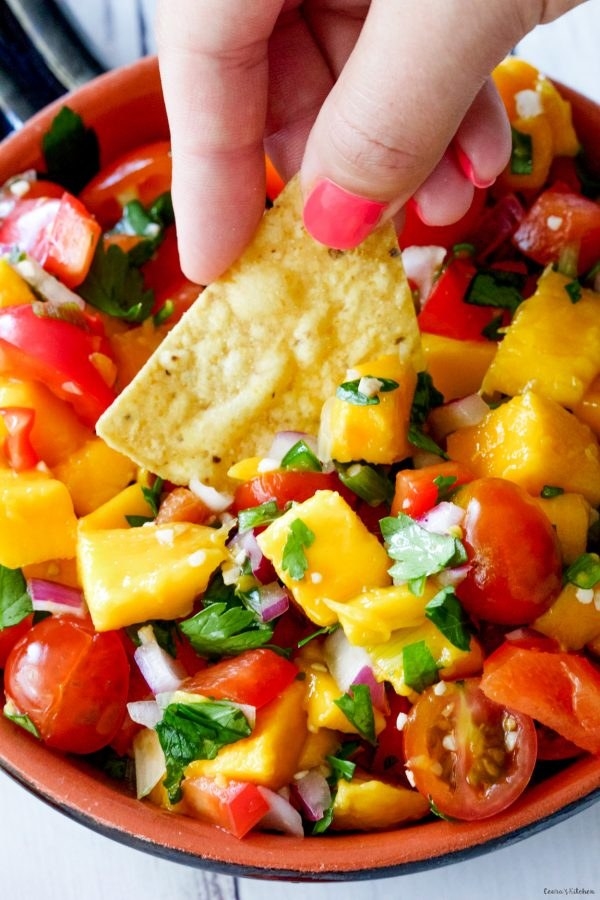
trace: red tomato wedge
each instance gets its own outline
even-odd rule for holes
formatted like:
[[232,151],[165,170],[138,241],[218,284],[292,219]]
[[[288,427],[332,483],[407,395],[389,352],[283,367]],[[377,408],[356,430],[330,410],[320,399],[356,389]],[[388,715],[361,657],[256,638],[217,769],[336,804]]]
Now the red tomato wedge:
[[128,694],[130,667],[121,637],[115,632],[95,633],[90,622],[65,615],[52,615],[34,625],[9,653],[4,675],[5,693],[18,712],[28,716],[47,746],[68,752],[88,754],[108,745],[118,732],[124,719]]
[[61,197],[41,197],[17,201],[12,210],[0,226],[0,243],[17,247],[34,258],[51,274],[57,277],[69,288],[75,288],[83,282],[89,270],[101,233],[100,225],[79,200],[67,192],[63,192]]
[[296,665],[268,648],[259,648],[246,651],[235,657],[222,660],[198,672],[183,682],[180,689],[184,691],[201,694],[217,700],[223,699],[260,708],[281,694],[296,678],[299,670]]
[[469,679],[463,682],[446,682],[444,692],[440,693],[433,687],[423,692],[413,707],[404,728],[404,741],[407,764],[418,790],[433,803],[440,813],[451,818],[474,820],[486,818],[503,810],[517,799],[529,783],[536,762],[536,733],[533,721],[527,714],[517,712],[488,698],[479,688],[477,679]]
[[15,378],[40,381],[59,397],[69,402],[85,424],[93,426],[102,412],[110,405],[115,395],[91,360],[92,355],[100,350],[100,338],[69,322],[48,317],[37,316],[29,304],[0,309],[0,373]]
[[226,830],[240,839],[257,824],[269,810],[269,805],[255,784],[233,780],[224,783],[209,777],[202,776],[185,780],[183,787],[186,804],[191,808],[192,813],[209,822]]
[[471,340],[482,341],[486,340],[483,330],[498,316],[499,309],[468,304],[463,301],[470,285],[477,272],[475,265],[470,259],[457,257],[451,260],[439,277],[418,316],[418,323],[421,331],[460,340]]
[[395,516],[401,513],[417,518],[423,515],[444,498],[444,491],[456,488],[471,481],[473,477],[472,473],[460,463],[449,461],[413,470],[407,469],[400,470],[396,475],[395,492],[391,508],[391,515]]
[[260,475],[238,486],[234,496],[233,510],[237,512],[260,505],[271,500],[275,500],[281,509],[290,501],[301,502],[311,497],[319,490],[336,490],[344,493],[343,487],[335,473],[308,472],[289,470],[273,470]]
[[505,704],[530,716],[581,748],[595,754],[600,754],[600,671],[587,659],[572,653],[541,651],[505,643],[486,660],[480,687],[485,695],[496,702]]

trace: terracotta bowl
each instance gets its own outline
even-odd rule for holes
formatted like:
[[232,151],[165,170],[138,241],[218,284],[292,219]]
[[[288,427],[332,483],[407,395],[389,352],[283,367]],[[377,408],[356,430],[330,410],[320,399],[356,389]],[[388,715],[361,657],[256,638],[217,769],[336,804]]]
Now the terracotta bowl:
[[[82,761],[53,753],[9,721],[0,717],[0,766],[32,793],[81,823],[124,844],[181,863],[231,874],[286,880],[354,880],[398,875],[456,862],[517,841],[573,815],[600,799],[600,759],[586,757],[552,772],[527,790],[524,796],[506,812],[487,821],[460,824],[437,820],[396,830],[367,834],[332,835],[302,839],[256,832],[242,841],[200,821],[175,815],[136,800],[121,784],[108,779]],[[68,102],[99,134],[104,163],[134,145],[167,136],[168,131],[156,62],[147,58],[131,66],[102,76],[66,98]],[[36,115],[27,125],[0,145],[0,183],[13,173],[41,165],[39,151],[40,139],[65,98]],[[574,104],[576,123],[585,142],[600,147],[600,107],[579,96],[567,91]]]

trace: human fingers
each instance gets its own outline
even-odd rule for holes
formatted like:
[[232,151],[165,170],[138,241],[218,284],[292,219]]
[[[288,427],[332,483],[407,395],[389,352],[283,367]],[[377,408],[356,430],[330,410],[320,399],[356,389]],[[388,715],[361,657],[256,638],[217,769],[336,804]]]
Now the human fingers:
[[[528,0],[426,0],[390,4],[384,0],[373,0],[356,46],[338,80],[324,104],[309,138],[302,168],[302,181],[307,196],[304,213],[306,227],[318,240],[341,249],[355,246],[384,218],[394,215],[423,184],[418,205],[431,208],[433,195],[447,222],[460,217],[469,189],[463,180],[489,181],[502,170],[506,159],[505,125],[497,148],[489,141],[500,111],[486,81],[492,69],[536,22],[545,21],[579,4],[573,0],[545,3]],[[460,141],[448,150],[458,132]],[[430,174],[432,190],[428,192],[426,182]]]
[[259,3],[249,3],[245,0],[229,0],[225,7],[221,0],[178,0],[176,7],[168,0],[159,0],[157,11],[157,36],[162,84],[168,113],[173,153],[173,200],[176,213],[181,265],[187,276],[198,283],[208,283],[223,271],[244,249],[257,225],[264,208],[264,157],[263,144],[268,88],[268,40],[285,0],[263,0]]

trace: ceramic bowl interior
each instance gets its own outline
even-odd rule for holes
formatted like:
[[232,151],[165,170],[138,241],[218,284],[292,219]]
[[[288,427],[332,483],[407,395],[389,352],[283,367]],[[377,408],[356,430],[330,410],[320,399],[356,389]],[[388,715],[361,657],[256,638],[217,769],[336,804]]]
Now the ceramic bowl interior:
[[[600,759],[587,757],[552,771],[526,791],[525,795],[507,811],[488,820],[472,823],[451,823],[438,819],[394,830],[365,834],[335,834],[305,839],[255,832],[241,841],[200,821],[175,815],[137,800],[118,783],[108,779],[83,761],[65,757],[47,749],[9,721],[0,717],[0,766],[31,792],[81,823],[129,846],[186,864],[227,873],[284,880],[348,880],[392,876],[455,862],[511,843],[558,822],[600,799]],[[99,135],[104,163],[133,146],[169,135],[156,62],[149,58],[104,75],[36,115],[27,125],[0,145],[0,183],[16,172],[41,165],[39,150],[41,137],[63,102],[80,113]],[[567,92],[574,105],[576,123],[585,144],[600,147],[600,108],[572,92]]]

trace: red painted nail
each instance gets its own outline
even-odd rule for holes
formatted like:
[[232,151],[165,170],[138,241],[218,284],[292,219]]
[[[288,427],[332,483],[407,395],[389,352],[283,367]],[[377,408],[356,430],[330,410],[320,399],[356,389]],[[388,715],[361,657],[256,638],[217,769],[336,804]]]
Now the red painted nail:
[[356,195],[342,188],[328,179],[321,179],[316,184],[307,198],[304,208],[304,224],[309,233],[319,242],[329,247],[342,250],[355,248],[372,232],[379,222],[387,204],[383,202],[375,201]]
[[473,163],[461,147],[457,144],[455,147],[456,158],[463,173],[470,182],[477,188],[486,188],[491,186],[495,182],[495,178],[485,180],[478,177],[474,170]]

